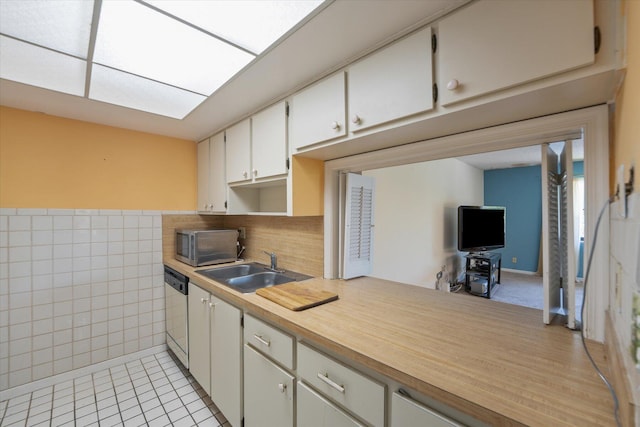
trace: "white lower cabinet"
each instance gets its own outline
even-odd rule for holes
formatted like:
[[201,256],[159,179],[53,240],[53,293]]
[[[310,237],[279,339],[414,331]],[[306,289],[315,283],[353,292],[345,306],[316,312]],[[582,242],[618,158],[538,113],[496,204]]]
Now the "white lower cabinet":
[[391,410],[391,427],[421,426],[438,427],[461,427],[462,425],[457,423],[408,397],[395,392],[392,397]]
[[323,397],[301,382],[298,382],[297,393],[297,425],[301,427],[349,427],[364,426]]
[[189,371],[202,388],[210,395],[210,379],[211,375],[210,371],[209,306],[210,293],[190,283],[188,284],[188,327],[189,349]]
[[245,345],[244,350],[244,403],[245,427],[285,427],[294,425],[294,377],[290,374],[259,353],[249,345]]
[[342,406],[374,427],[383,427],[385,423],[385,400],[386,386],[329,357],[302,343],[298,343],[298,374],[301,379],[332,401]]
[[242,336],[242,311],[197,286],[190,283],[188,297],[188,316],[190,348],[189,353],[190,366],[189,371],[215,403],[232,426],[239,427],[242,421]]
[[241,324],[242,318],[241,310],[211,295],[210,300],[210,314],[211,318],[210,325],[211,357],[210,361],[211,367],[211,398],[227,419],[232,426],[240,426],[243,414],[242,401],[242,355],[243,337]]

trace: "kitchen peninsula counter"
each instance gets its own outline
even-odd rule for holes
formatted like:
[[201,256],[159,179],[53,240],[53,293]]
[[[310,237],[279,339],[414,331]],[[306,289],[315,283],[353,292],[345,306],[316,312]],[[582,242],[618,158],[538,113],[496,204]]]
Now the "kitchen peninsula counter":
[[[581,344],[580,335],[561,326],[547,326],[542,323],[541,311],[484,299],[453,294],[367,277],[347,281],[316,278],[305,281],[304,285],[337,293],[340,299],[304,311],[294,312],[255,294],[242,294],[205,277],[193,274],[196,269],[171,259],[165,259],[165,264],[189,276],[192,282],[250,313],[284,329],[301,339],[349,361],[354,366],[388,378],[490,425],[573,426],[600,426],[615,425],[612,400],[607,389],[591,366]],[[589,341],[589,349],[601,368],[606,368],[603,345]]]

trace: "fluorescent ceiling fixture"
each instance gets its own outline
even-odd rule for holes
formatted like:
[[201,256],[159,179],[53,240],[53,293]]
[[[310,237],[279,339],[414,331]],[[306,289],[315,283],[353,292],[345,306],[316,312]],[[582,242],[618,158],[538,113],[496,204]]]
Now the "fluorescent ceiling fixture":
[[165,15],[138,3],[127,1],[107,1],[103,3],[93,61],[97,63],[162,82],[205,95],[212,93],[252,60],[254,56],[247,53]]
[[181,119],[203,101],[207,97],[187,91],[140,77],[95,64],[92,71],[92,81],[88,98],[174,118]]
[[93,1],[63,0],[0,0],[0,31],[4,34],[44,47],[85,59],[87,58],[93,10]]
[[70,56],[62,54],[0,35],[0,78],[14,81],[79,96],[84,96],[85,86],[86,61]]
[[280,40],[320,4],[321,0],[260,1],[187,0],[183,1],[163,0],[37,0],[0,0],[0,78],[11,80],[126,107],[182,119],[275,42]]
[[250,0],[220,0],[212,1],[190,0],[147,0],[146,2],[173,15],[193,24],[219,37],[227,40],[257,54],[262,52],[302,20],[321,4],[323,0],[294,0],[284,1]]

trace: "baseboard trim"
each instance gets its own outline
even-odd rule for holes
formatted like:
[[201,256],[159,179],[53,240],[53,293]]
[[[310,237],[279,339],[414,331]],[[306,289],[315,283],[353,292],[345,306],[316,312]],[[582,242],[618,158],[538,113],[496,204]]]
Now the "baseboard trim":
[[59,383],[71,380],[122,364],[137,360],[141,358],[166,351],[168,348],[164,343],[147,349],[121,356],[91,365],[62,373],[11,388],[6,390],[0,391],[0,401],[4,401],[46,387]]
[[536,272],[526,271],[513,269],[505,268],[501,268],[501,271],[503,271],[512,273],[528,275],[538,276],[540,275]]

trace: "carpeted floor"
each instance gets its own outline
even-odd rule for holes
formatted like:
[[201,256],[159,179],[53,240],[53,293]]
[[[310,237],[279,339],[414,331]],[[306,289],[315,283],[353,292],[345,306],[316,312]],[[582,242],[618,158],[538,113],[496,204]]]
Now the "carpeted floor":
[[[492,292],[491,299],[496,301],[543,310],[543,290],[542,277],[537,275],[523,274],[503,270],[501,273],[501,283],[496,286]],[[580,319],[580,308],[582,304],[583,287],[581,283],[576,285],[576,304],[577,318]]]

